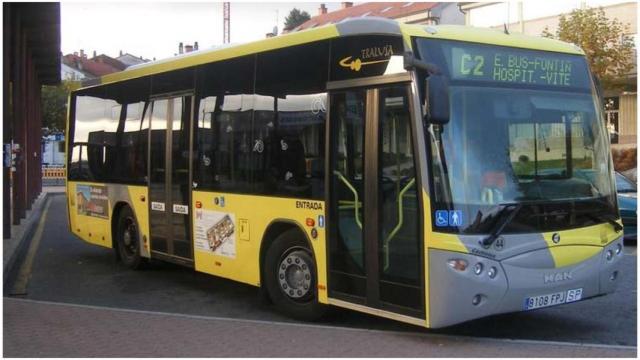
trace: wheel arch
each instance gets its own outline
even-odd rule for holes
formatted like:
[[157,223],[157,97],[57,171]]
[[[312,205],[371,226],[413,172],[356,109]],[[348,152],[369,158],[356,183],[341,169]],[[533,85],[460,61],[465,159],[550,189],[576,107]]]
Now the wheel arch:
[[115,253],[117,258],[120,259],[120,255],[118,251],[118,248],[115,243],[116,239],[117,225],[120,214],[123,209],[127,207],[131,210],[137,223],[137,217],[133,208],[128,202],[120,200],[114,205],[111,217],[111,245]]

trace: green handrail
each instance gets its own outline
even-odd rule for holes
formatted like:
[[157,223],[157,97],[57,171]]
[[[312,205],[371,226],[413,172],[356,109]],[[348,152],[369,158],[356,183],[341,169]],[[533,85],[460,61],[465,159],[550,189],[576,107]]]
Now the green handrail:
[[358,226],[362,229],[362,224],[359,218],[359,210],[360,204],[357,191],[341,173],[335,170],[334,169],[334,174],[351,190],[354,195],[354,206],[355,220]]
[[387,270],[389,266],[389,245],[392,239],[400,229],[403,224],[403,199],[404,195],[415,182],[415,178],[407,183],[403,189],[399,192],[398,197],[398,222],[394,229],[390,233],[384,241],[383,247],[383,251],[385,256],[384,266],[384,270]]

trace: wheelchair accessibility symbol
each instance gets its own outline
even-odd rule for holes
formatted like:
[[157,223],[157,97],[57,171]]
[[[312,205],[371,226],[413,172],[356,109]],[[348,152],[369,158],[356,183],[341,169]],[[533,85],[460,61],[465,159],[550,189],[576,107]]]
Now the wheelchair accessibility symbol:
[[449,217],[448,211],[446,210],[437,210],[435,216],[435,220],[436,226],[440,227],[444,227],[448,226],[449,221],[448,217]]
[[462,211],[458,210],[454,210],[450,211],[446,210],[436,210],[435,217],[435,224],[437,227],[458,226],[462,226],[463,220],[463,216]]

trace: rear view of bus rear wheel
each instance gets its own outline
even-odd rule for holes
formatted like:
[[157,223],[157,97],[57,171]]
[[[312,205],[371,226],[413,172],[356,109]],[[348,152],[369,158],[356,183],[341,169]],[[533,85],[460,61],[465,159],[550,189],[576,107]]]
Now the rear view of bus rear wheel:
[[293,229],[285,232],[278,236],[268,249],[265,257],[264,270],[264,280],[270,298],[280,311],[294,318],[309,321],[317,320],[324,315],[326,307],[317,301],[317,276],[315,263],[311,252],[300,231]]
[[132,211],[129,207],[124,207],[120,212],[118,219],[116,237],[115,237],[117,244],[114,244],[117,246],[119,257],[124,265],[132,269],[137,270],[143,268],[146,263],[146,259],[143,258],[140,253],[140,240],[138,224]]

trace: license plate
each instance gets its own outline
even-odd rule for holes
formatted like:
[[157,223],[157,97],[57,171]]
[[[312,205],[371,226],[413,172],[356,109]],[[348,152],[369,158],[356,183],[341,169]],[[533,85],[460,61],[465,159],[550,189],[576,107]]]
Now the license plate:
[[524,310],[529,310],[556,305],[573,302],[581,300],[582,296],[582,288],[577,289],[573,289],[566,291],[543,295],[525,298],[524,305]]

